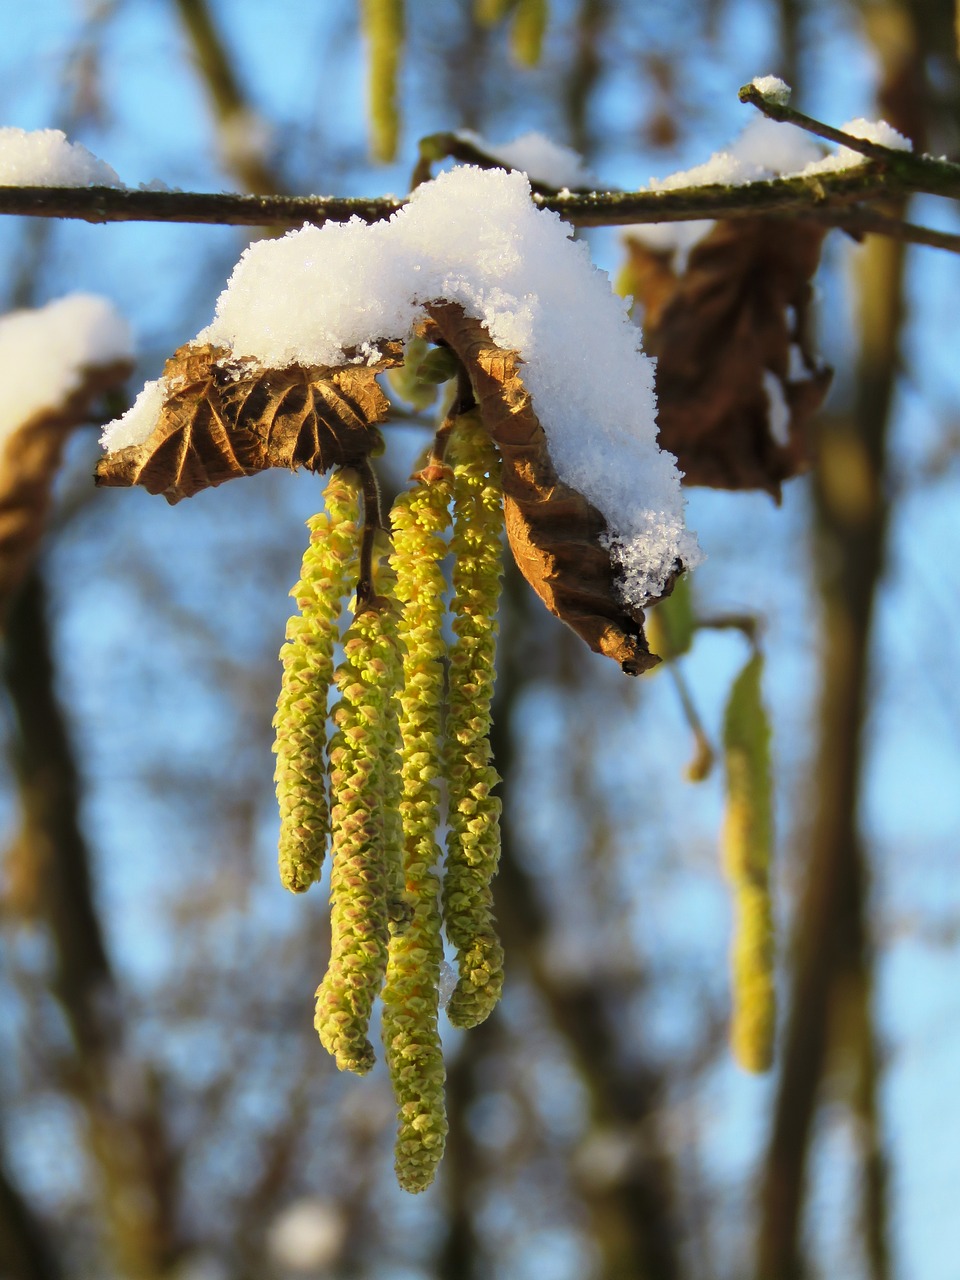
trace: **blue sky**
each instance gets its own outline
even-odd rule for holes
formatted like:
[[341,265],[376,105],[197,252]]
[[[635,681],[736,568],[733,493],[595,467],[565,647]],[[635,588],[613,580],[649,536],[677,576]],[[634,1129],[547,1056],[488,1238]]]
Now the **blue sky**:
[[[279,643],[299,555],[300,529],[318,494],[310,477],[271,476],[231,485],[173,509],[142,493],[103,493],[85,511],[76,539],[57,543],[50,565],[59,626],[62,688],[74,715],[90,785],[86,817],[96,832],[103,899],[122,968],[145,985],[169,964],[169,933],[151,908],[165,881],[190,877],[213,835],[216,807],[195,798],[196,829],[170,846],[171,797],[143,775],[149,761],[223,761],[223,775],[265,773],[256,819],[263,827],[263,862],[253,871],[261,898],[243,900],[259,928],[282,930],[296,909],[272,888],[269,723],[260,723],[270,690],[233,697],[244,664],[268,666]],[[960,705],[954,655],[959,616],[957,461],[931,481],[924,472],[958,419],[960,376],[952,343],[960,262],[948,255],[916,248],[910,252],[907,366],[891,439],[898,490],[887,575],[878,610],[863,824],[873,861],[879,957],[877,1001],[884,1054],[883,1109],[893,1159],[896,1262],[903,1280],[952,1280],[953,1189],[960,1184],[960,1124],[954,1098],[960,1059],[960,892],[954,864],[960,817]],[[404,190],[417,134],[456,125],[412,76],[403,161],[381,172],[359,164],[354,150],[363,134],[362,67],[351,4],[266,6],[246,0],[230,6],[230,45],[300,188],[353,194]],[[817,641],[815,594],[806,569],[807,497],[803,482],[792,483],[779,510],[764,495],[692,494],[689,514],[709,558],[694,584],[704,606],[763,614],[778,767],[780,878],[785,895],[795,881],[789,842],[807,819],[804,789]],[[727,898],[713,859],[721,802],[718,778],[696,789],[681,782],[690,744],[670,683],[660,676],[629,697],[611,736],[611,777],[643,780],[621,828],[655,866],[661,901],[675,904],[652,921],[643,916],[647,863],[633,888],[637,947],[655,947],[658,966],[709,986],[725,981]],[[132,185],[156,178],[186,189],[228,189],[200,90],[167,6],[128,2],[108,22],[103,47],[104,122],[77,135]],[[135,321],[147,377],[173,348],[203,326],[244,239],[230,228],[50,226],[37,281],[38,302],[73,289],[103,292]],[[611,129],[596,167],[609,184],[628,186],[705,158],[735,134],[747,111],[735,99],[739,84],[769,70],[773,34],[762,4],[728,5],[716,47],[692,58],[684,92],[694,122],[668,157],[639,150],[636,134],[613,126],[637,112],[640,95],[628,58],[599,101],[596,127]],[[35,128],[61,124],[64,97],[58,81],[80,27],[77,6],[44,0],[19,9],[0,50],[0,123]],[[546,761],[561,759],[571,708],[548,689],[531,699],[525,730],[530,849],[549,849],[552,875],[577,876],[580,849]],[[709,1167],[738,1185],[763,1141],[770,1083],[751,1081],[725,1062],[692,1104],[707,1135]],[[834,122],[873,112],[874,69],[861,39],[832,7],[808,67],[801,106]],[[840,1126],[817,1146],[814,1231],[835,1263],[844,1258],[850,1137]],[[745,654],[736,637],[703,635],[684,667],[708,727],[716,738],[726,691]],[[853,248],[836,240],[821,284],[822,346],[841,374],[854,345],[848,281]],[[536,83],[493,115],[492,136],[556,125]],[[164,592],[188,615],[231,637],[232,673],[210,669],[202,629],[185,634],[170,619]],[[665,985],[658,1032],[667,1047],[689,1016],[682,980]],[[0,227],[2,279],[23,253],[23,227],[8,219]],[[619,253],[616,233],[589,237],[600,263],[615,271]],[[924,201],[915,212],[956,230],[953,208]],[[589,696],[576,704],[586,728],[602,737],[610,722],[592,722]],[[71,458],[76,476],[90,463],[89,440]],[[249,519],[246,485],[259,485],[255,520]],[[414,40],[428,45],[430,32],[415,21]],[[145,723],[153,740],[146,762],[141,749]]]

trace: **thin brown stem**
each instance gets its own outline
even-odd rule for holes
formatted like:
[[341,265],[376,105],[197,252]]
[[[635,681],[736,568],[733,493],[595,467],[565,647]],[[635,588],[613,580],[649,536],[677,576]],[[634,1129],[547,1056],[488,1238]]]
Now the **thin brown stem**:
[[837,129],[802,113],[789,106],[766,97],[751,83],[742,87],[739,93],[740,100],[755,106],[767,117],[781,123],[793,124],[815,135],[853,150],[875,163],[870,169],[881,166],[885,178],[893,178],[896,184],[887,189],[891,195],[899,188],[901,193],[912,191],[943,195],[955,194],[960,173],[960,165],[907,149],[893,148]]
[[379,485],[375,472],[368,459],[364,459],[358,468],[363,496],[364,516],[359,561],[359,574],[356,593],[357,601],[357,613],[374,598],[373,570],[376,536],[384,527]]
[[693,735],[696,749],[694,758],[687,770],[688,779],[699,781],[708,776],[714,762],[715,754],[684,676],[677,661],[666,664],[678,696],[686,721]]
[[896,152],[889,147],[852,135],[798,111],[785,103],[777,101],[762,94],[754,83],[741,87],[738,94],[740,101],[757,107],[765,116],[779,123],[789,123],[825,140],[847,147],[872,160],[887,162]]

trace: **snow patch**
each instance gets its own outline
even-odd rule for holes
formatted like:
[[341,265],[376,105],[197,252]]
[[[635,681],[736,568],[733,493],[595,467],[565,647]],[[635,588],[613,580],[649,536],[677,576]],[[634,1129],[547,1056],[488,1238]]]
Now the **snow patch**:
[[[885,121],[871,121],[858,117],[841,125],[841,131],[855,137],[876,143],[894,150],[912,151],[912,142]],[[836,172],[866,163],[867,157],[849,147],[841,146],[837,151],[807,166],[800,173],[800,177],[818,173]]]
[[791,418],[790,408],[786,400],[783,387],[779,378],[771,370],[764,370],[763,383],[768,402],[768,427],[770,436],[774,443],[784,447],[789,446],[789,426]]
[[473,130],[458,130],[454,136],[472,145],[506,166],[524,172],[533,181],[545,184],[558,189],[593,189],[595,182],[594,176],[583,164],[581,156],[572,149],[557,143],[537,132],[528,132],[508,142],[491,143]]
[[[739,185],[785,177],[806,177],[853,168],[865,162],[866,157],[848,147],[840,147],[837,152],[825,156],[823,148],[812,136],[797,126],[774,121],[764,116],[756,116],[747,125],[739,137],[725,149],[716,152],[704,163],[649,182],[645,190],[664,191],[704,185]],[[625,236],[660,252],[673,254],[673,268],[678,274],[684,270],[691,248],[716,225],[711,219],[697,221],[639,225],[629,230]],[[859,118],[842,125],[842,131],[899,150],[911,150],[911,143],[883,120],[874,122]],[[753,83],[765,97],[779,103],[776,86],[780,85],[789,97],[790,88],[774,76],[756,78]]]
[[133,358],[132,336],[127,322],[104,297],[74,293],[37,309],[16,311],[0,317],[0,440],[40,413],[58,409],[81,384],[84,368],[106,366]]
[[53,129],[29,131],[14,127],[2,127],[0,131],[0,186],[81,187],[97,186],[123,188],[123,184],[112,167],[97,157],[81,144],[69,142],[62,131]]
[[784,80],[772,75],[767,75],[760,77],[755,77],[751,83],[764,99],[777,105],[786,106],[789,102],[792,91],[790,86]]

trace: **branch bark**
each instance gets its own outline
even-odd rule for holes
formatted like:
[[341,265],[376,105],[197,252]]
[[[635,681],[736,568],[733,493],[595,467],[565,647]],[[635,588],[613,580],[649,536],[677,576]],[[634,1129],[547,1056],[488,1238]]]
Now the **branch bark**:
[[[925,185],[869,164],[837,173],[775,179],[742,185],[713,185],[656,191],[532,194],[537,207],[555,212],[576,227],[621,227],[668,222],[763,217],[806,218],[860,235],[871,233],[960,253],[960,236],[912,224],[869,207],[869,202],[925,191],[960,199],[960,170]],[[92,223],[147,222],[268,227],[281,229],[346,221],[355,217],[369,224],[388,219],[407,203],[399,197],[336,197],[193,192],[97,187],[23,187],[0,187],[0,215],[81,220]]]

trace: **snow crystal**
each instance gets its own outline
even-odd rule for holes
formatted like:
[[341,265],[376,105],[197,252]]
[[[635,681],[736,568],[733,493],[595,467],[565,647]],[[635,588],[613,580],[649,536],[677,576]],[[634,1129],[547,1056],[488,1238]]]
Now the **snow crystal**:
[[0,186],[84,187],[95,186],[122,188],[123,184],[112,167],[94,155],[83,144],[69,142],[62,131],[51,129],[28,131],[13,127],[2,127],[0,131]]
[[84,368],[109,365],[132,358],[132,339],[128,324],[107,300],[93,295],[72,294],[34,310],[15,311],[0,318],[0,440],[41,412],[56,409],[80,386]]
[[[639,334],[605,274],[592,265],[586,245],[572,240],[572,228],[553,213],[535,209],[524,174],[462,166],[418,187],[407,204],[388,221],[368,225],[358,220],[305,227],[282,238],[261,241],[245,250],[217,304],[215,320],[195,340],[229,348],[235,357],[251,357],[266,367],[343,364],[347,351],[388,338],[406,338],[422,313],[422,303],[441,298],[457,303],[486,326],[495,343],[522,355],[524,381],[545,431],[552,460],[561,479],[584,495],[607,518],[610,549],[622,569],[624,600],[635,605],[659,594],[678,557],[690,568],[701,559],[694,536],[684,529],[682,496],[674,458],[657,447],[653,363],[639,348]],[[146,439],[151,425],[145,404],[104,432],[105,448]]]
[[781,78],[771,75],[754,78],[751,83],[763,98],[777,105],[784,106],[788,105],[792,90]]
[[594,176],[584,166],[580,155],[572,149],[557,143],[537,132],[528,132],[508,142],[490,143],[479,134],[470,130],[460,130],[454,135],[459,139],[473,145],[493,159],[501,161],[505,165],[525,173],[532,181],[543,183],[558,189],[592,189],[595,184]]

